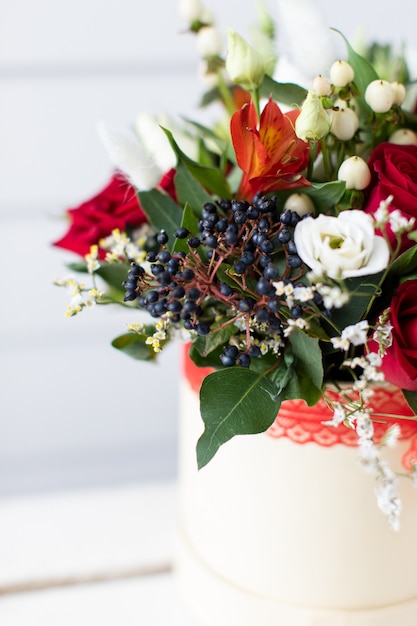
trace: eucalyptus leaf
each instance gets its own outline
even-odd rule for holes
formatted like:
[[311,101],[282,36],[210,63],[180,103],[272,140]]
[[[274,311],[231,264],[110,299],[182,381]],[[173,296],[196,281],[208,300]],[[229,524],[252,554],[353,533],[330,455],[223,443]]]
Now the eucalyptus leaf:
[[230,368],[220,371],[214,372],[204,379],[200,392],[200,403],[201,415],[205,425],[205,429],[197,444],[197,455],[198,467],[202,468],[213,458],[220,446],[236,435],[261,433],[268,429],[273,422],[278,412],[280,403],[275,400],[277,389],[269,380],[249,370],[241,368]]

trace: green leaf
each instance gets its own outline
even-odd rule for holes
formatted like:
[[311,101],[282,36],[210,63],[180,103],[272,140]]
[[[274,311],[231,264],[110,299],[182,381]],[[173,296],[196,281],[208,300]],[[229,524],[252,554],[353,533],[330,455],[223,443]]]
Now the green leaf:
[[290,382],[294,375],[296,359],[295,358],[290,347],[287,347],[284,352],[283,357],[277,367],[271,372],[270,377],[271,381],[276,385],[278,390],[277,394],[282,401],[282,392]]
[[389,272],[389,274],[393,274],[398,275],[405,277],[412,272],[417,268],[417,245],[416,245],[406,251],[397,258],[391,265]]
[[402,390],[404,397],[406,401],[410,407],[414,412],[415,415],[417,415],[417,392],[415,391]]
[[273,372],[271,377],[279,389],[278,397],[281,402],[285,400],[296,399],[304,399],[309,406],[315,405],[322,395],[322,393],[319,383],[322,378],[321,353],[318,356],[316,348],[313,350],[317,353],[311,359],[313,367],[305,360],[305,354],[308,349],[308,342],[304,346],[302,338],[298,347],[298,337],[294,343],[299,354],[298,358],[293,353],[292,345],[288,345],[285,351],[284,356],[277,369]]
[[309,372],[309,376],[312,384],[318,388],[322,387],[323,377],[322,354],[318,339],[310,337],[305,333],[299,329],[295,329],[289,336],[289,341],[294,355],[297,359],[297,363],[302,363]]
[[205,336],[199,336],[193,341],[193,345],[204,358],[213,351],[227,343],[231,337],[236,333],[236,327],[234,324],[230,323],[218,330],[213,327],[210,333]]
[[124,292],[122,285],[123,281],[127,280],[127,273],[130,266],[126,263],[118,263],[110,264],[101,262],[99,269],[95,273],[101,277],[107,284],[115,288],[120,291],[121,290]]
[[294,107],[302,104],[307,95],[307,90],[299,85],[291,83],[278,83],[266,74],[260,87],[260,92],[261,96],[268,98],[271,96],[275,101]]
[[[191,233],[195,234],[198,232],[197,221],[193,211],[191,207],[187,202],[185,204],[180,225],[185,228]],[[189,248],[186,239],[175,238],[172,247],[172,252],[177,252],[181,251],[189,254]]]
[[328,208],[338,203],[345,191],[345,181],[329,181],[331,182],[319,183],[312,183],[312,185],[283,192],[280,192],[280,198],[284,199],[284,202],[292,193],[302,193],[310,196],[313,201],[316,208],[319,213],[325,212]]
[[369,83],[380,78],[372,64],[366,59],[354,50],[347,39],[342,32],[335,28],[333,28],[334,31],[341,35],[346,45],[348,52],[348,61],[354,71],[354,81],[361,93],[363,95]]
[[149,361],[155,360],[156,354],[152,347],[152,346],[146,344],[146,336],[141,336],[134,333],[128,333],[116,337],[112,342],[112,346],[130,357],[138,360]]
[[197,162],[189,158],[179,147],[170,131],[163,128],[177,157],[179,162],[183,164],[196,180],[200,182],[210,193],[216,194],[220,197],[230,197],[230,190],[225,178],[224,173],[217,167],[211,167],[203,166]]
[[196,216],[201,217],[203,203],[212,202],[212,198],[197,180],[191,174],[181,161],[178,165],[175,177],[175,186],[179,202],[183,205],[188,204],[191,206]]
[[221,136],[217,133],[211,128],[207,127],[196,121],[185,118],[185,121],[199,131],[200,137],[210,140],[210,144],[216,146],[217,150],[219,154],[223,154],[230,151],[231,146],[231,142],[226,140],[226,138]]
[[174,201],[170,196],[155,189],[147,191],[139,191],[138,194],[140,205],[147,216],[149,221],[154,228],[159,231],[163,229],[167,232],[168,236],[172,239],[173,234],[180,224],[182,217],[182,210]]
[[346,326],[355,324],[362,319],[375,292],[379,289],[379,285],[383,272],[374,275],[345,279],[346,288],[353,294],[350,301],[342,307],[334,310],[332,320],[339,330],[343,330]]
[[197,444],[197,453],[198,467],[201,468],[209,462],[222,444],[239,434],[253,434],[263,432],[272,424],[278,412],[280,403],[274,399],[277,391],[276,387],[264,377],[242,368],[231,368],[212,373],[204,379],[200,392],[200,405],[202,418],[205,425],[205,429]]
[[87,264],[86,262],[71,262],[66,264],[66,267],[72,271],[73,271],[80,273],[88,273]]
[[220,346],[206,355],[207,356],[203,356],[197,349],[195,345],[195,341],[194,340],[189,349],[189,357],[197,367],[210,367],[216,370],[222,369],[223,367],[220,360],[220,355],[222,351],[222,347]]
[[341,35],[346,45],[348,53],[348,61],[354,71],[354,83],[359,90],[362,97],[358,98],[359,105],[364,116],[367,116],[371,110],[364,98],[365,91],[370,82],[378,79],[379,77],[373,65],[366,59],[357,53],[352,47],[344,35],[337,29],[333,28],[334,31]]

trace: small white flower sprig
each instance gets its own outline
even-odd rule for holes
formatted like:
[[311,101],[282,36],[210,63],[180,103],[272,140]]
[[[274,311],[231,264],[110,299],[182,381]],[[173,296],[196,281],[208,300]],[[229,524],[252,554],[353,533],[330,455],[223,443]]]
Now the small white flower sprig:
[[[364,320],[354,325],[347,326],[342,332],[340,337],[331,338],[332,344],[336,349],[344,351],[347,356],[351,347],[364,346],[364,355],[359,357],[346,358],[342,366],[351,373],[354,383],[347,383],[339,390],[339,397],[336,401],[325,391],[325,399],[329,407],[333,412],[333,419],[324,422],[325,425],[336,427],[342,424],[355,430],[358,438],[358,462],[365,471],[373,475],[376,481],[376,496],[377,504],[393,530],[398,530],[400,526],[401,498],[399,488],[399,477],[405,475],[415,481],[414,470],[409,474],[400,473],[393,470],[384,458],[384,450],[395,446],[400,436],[401,430],[398,422],[389,426],[379,443],[375,442],[374,420],[382,419],[373,413],[371,404],[374,393],[373,384],[384,385],[384,376],[380,368],[382,360],[380,355],[367,349],[370,325]],[[374,336],[385,336],[385,345],[388,345],[386,325],[376,325]],[[334,392],[334,388],[332,384],[328,390]],[[361,372],[358,376],[356,370]]]

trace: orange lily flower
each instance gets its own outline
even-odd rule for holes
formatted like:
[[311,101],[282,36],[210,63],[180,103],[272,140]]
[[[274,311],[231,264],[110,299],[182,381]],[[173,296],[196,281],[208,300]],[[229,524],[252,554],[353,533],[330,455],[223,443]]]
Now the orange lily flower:
[[261,114],[259,128],[257,130],[257,116],[254,104],[252,102],[245,105],[232,116],[230,130],[238,164],[243,174],[237,194],[239,198],[249,200],[259,191],[266,193],[272,191],[302,187],[310,184],[301,173],[308,165],[309,155],[309,144],[298,138],[295,133],[294,124],[299,111],[295,110],[284,115],[276,103],[269,99]]

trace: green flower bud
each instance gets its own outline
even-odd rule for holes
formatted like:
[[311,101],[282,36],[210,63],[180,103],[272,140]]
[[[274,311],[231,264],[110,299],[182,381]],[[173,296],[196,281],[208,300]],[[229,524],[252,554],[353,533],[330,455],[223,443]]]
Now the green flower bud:
[[302,106],[301,111],[295,122],[295,130],[297,137],[305,141],[317,141],[329,133],[330,123],[327,113],[322,104],[320,99],[313,90],[309,90],[306,98]]
[[228,29],[227,33],[228,37],[228,51],[226,59],[226,70],[231,80],[245,89],[252,90],[259,87],[265,74],[265,66],[261,56],[241,36],[231,29]]

